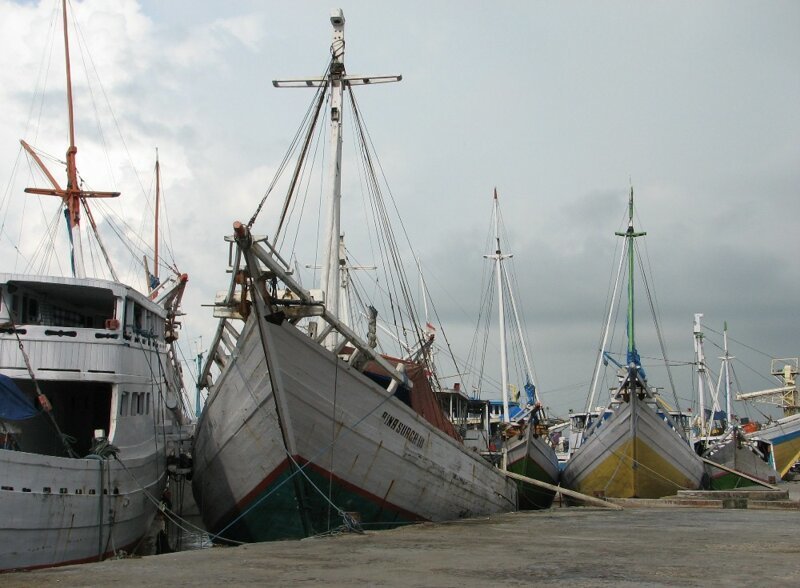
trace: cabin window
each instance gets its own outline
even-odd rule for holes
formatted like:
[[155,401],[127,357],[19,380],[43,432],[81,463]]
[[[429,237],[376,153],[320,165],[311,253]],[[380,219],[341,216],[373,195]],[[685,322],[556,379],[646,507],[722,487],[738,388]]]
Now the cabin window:
[[0,287],[0,322],[6,323],[12,318],[12,314],[11,310],[8,305],[8,298],[6,298],[6,292]]
[[46,326],[76,328],[103,328],[107,319],[113,317],[116,303],[116,299],[112,291],[104,288],[54,283],[12,281],[8,283],[7,290],[10,295],[11,305],[17,322],[21,324],[38,324]]
[[39,305],[37,299],[28,299],[27,302],[26,316],[25,317],[24,322],[31,324],[32,323],[37,325],[40,321],[39,310]]
[[164,337],[164,330],[162,320],[158,313],[152,311],[128,298],[125,304],[124,313],[124,337],[128,340],[133,340],[138,343],[150,344],[154,344],[158,341],[162,341]]
[[138,304],[134,304],[134,329],[136,333],[140,333],[144,329],[143,322],[143,310]]
[[119,412],[120,416],[128,416],[130,407],[130,394],[127,392],[122,392],[120,402],[120,408]]
[[143,393],[135,393],[136,403],[136,414],[139,415],[143,414]]
[[12,298],[12,302],[11,306],[13,313],[17,318],[18,321],[19,313],[19,296],[13,293]]
[[46,314],[45,322],[48,324],[69,327],[84,327],[84,322],[82,316],[77,312],[55,306],[50,304],[45,304]]

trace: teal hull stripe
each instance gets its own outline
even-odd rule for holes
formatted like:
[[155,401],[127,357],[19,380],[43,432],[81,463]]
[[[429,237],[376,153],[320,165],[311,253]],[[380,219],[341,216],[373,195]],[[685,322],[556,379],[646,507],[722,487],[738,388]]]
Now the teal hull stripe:
[[300,489],[300,504],[296,495],[288,460],[286,460],[268,476],[230,511],[215,528],[225,530],[219,540],[227,539],[242,542],[254,542],[285,539],[298,539],[310,535],[324,533],[337,528],[343,523],[336,509],[306,480],[306,476],[321,491],[327,495],[330,491],[330,501],[340,509],[353,515],[367,530],[389,528],[427,519],[394,505],[339,478],[314,464],[310,464],[301,458],[294,457],[298,464],[305,464],[302,473],[297,473]]

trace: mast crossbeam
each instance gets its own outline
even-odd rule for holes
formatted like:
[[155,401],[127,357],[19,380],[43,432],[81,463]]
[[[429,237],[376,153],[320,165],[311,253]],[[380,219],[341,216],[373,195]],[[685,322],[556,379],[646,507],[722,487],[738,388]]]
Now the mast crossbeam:
[[[365,76],[357,75],[346,75],[341,77],[342,82],[349,86],[364,85],[371,85],[385,83],[390,83],[402,81],[402,75],[396,75]],[[321,87],[328,84],[329,78],[326,76],[301,79],[273,80],[273,86],[277,88],[298,88]]]

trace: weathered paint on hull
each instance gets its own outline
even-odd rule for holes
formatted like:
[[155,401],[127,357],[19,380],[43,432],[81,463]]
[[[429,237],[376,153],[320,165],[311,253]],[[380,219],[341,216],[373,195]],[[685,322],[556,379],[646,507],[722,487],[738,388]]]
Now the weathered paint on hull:
[[[765,482],[774,484],[779,477],[777,473],[773,467],[753,452],[746,444],[740,446],[734,438],[727,438],[718,445],[714,446],[708,451],[703,456],[712,461],[736,470]],[[755,485],[755,482],[713,466],[706,464],[706,470],[710,477],[710,485],[712,490],[726,490]]]
[[781,419],[772,425],[748,435],[749,438],[766,440],[772,442],[775,468],[782,478],[800,458],[800,414]]
[[[528,428],[525,439],[513,439],[509,445],[507,470],[543,482],[554,485],[558,485],[559,471],[558,459],[553,448],[546,444],[539,438],[530,437],[531,432]],[[519,508],[523,510],[534,510],[550,508],[556,493],[523,481],[516,481],[519,494]]]
[[782,477],[786,475],[790,469],[800,458],[800,432],[796,432],[792,438],[786,438],[778,439],[774,446],[775,452],[775,462],[776,468]]
[[589,495],[626,498],[657,498],[673,494],[679,489],[696,488],[698,483],[681,472],[670,459],[641,439],[628,440],[603,459],[585,476],[574,486],[574,490]]
[[588,495],[622,498],[658,498],[676,493],[680,489],[697,489],[702,483],[704,472],[702,463],[682,438],[651,408],[634,397],[631,402],[621,404],[605,422],[586,439],[578,451],[571,457],[562,473],[562,484],[569,488]]
[[[194,451],[193,491],[207,528],[222,530],[261,498],[257,512],[245,525],[234,524],[223,533],[224,538],[240,541],[262,540],[284,532],[274,530],[285,525],[288,536],[312,534],[329,529],[327,500],[324,507],[325,517],[298,506],[298,497],[313,506],[336,485],[341,502],[331,501],[345,512],[352,507],[366,527],[417,520],[449,520],[517,509],[517,486],[485,460],[439,430],[386,390],[324,349],[289,323],[263,323],[265,343],[261,342],[256,315],[252,315],[237,341],[237,348],[219,378],[197,428]],[[299,473],[272,494],[268,493],[289,470],[280,470],[288,454],[308,460],[321,480],[316,488]],[[268,354],[276,372],[270,377],[267,362]],[[272,381],[282,388],[280,394],[273,394]],[[337,511],[331,506],[331,518]]]
[[[214,534],[220,534],[222,539],[235,537],[237,541],[254,542],[288,539],[299,539],[307,536],[327,533],[342,526],[342,517],[332,503],[351,516],[366,530],[386,529],[421,520],[413,514],[402,510],[376,496],[369,496],[328,472],[319,469],[299,458],[294,458],[297,464],[306,464],[299,476],[302,480],[300,493],[302,504],[299,509],[289,461],[284,462],[276,473],[270,476],[268,482],[259,486],[258,491],[252,493],[232,510],[218,528],[209,530]],[[326,498],[315,491],[310,484],[325,491]]]
[[712,474],[710,481],[710,490],[730,490],[747,487],[754,486],[755,483],[735,474],[726,472],[722,474],[714,476]]
[[[116,460],[105,461],[103,491],[98,491],[100,472],[98,460],[63,458],[12,451],[0,450],[0,463],[6,484],[10,480],[25,478],[30,487],[9,486],[0,492],[0,504],[3,517],[0,532],[0,571],[32,569],[98,561],[121,549],[128,551],[147,533],[157,510],[156,504],[145,496],[145,491],[153,496],[160,497],[166,483],[165,460],[156,456],[128,461],[124,470]],[[103,523],[99,519],[102,505]]]
[[[546,509],[551,507],[555,494],[555,492],[519,481],[517,481],[517,485],[519,494],[519,507],[523,510],[531,510]],[[557,485],[557,479],[554,479],[542,466],[531,459],[527,457],[519,461],[508,466],[509,471],[550,484]]]

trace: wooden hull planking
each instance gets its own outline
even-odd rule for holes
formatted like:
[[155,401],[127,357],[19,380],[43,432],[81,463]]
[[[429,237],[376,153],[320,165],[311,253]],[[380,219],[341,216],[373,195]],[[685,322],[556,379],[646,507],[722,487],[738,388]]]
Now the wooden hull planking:
[[[272,346],[276,372],[271,379],[255,316],[251,316],[238,340],[236,351],[220,376],[198,427],[194,451],[195,469],[193,480],[194,493],[207,527],[223,539],[246,541],[299,537],[326,532],[342,524],[337,508],[354,514],[365,526],[397,525],[413,520],[448,520],[513,510],[517,507],[517,487],[482,458],[436,428],[379,385],[327,351],[286,321],[280,325],[263,321],[266,345]],[[277,397],[273,392],[273,381],[283,387]]]
[[631,402],[623,403],[585,440],[579,449],[568,461],[562,475],[562,483],[569,488],[588,495],[621,498],[657,498],[674,494],[681,489],[697,489],[702,483],[704,471],[702,463],[689,446],[651,407],[646,405],[634,395]]

